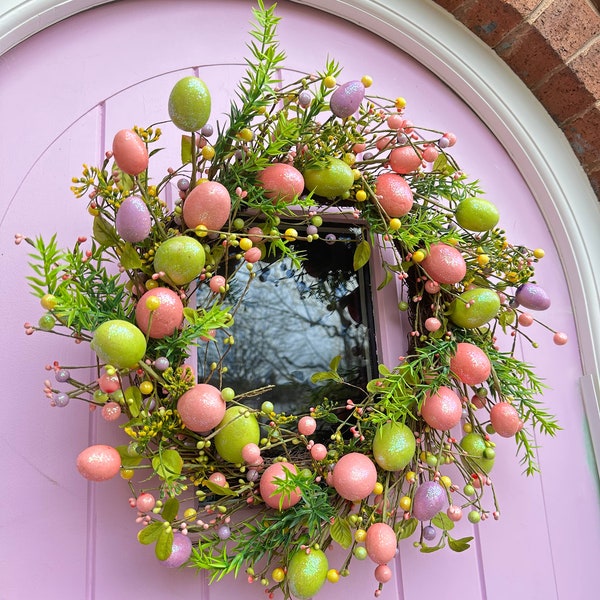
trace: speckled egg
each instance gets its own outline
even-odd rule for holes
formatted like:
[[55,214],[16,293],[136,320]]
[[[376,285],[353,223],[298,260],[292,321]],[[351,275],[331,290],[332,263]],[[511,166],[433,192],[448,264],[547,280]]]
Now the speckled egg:
[[377,177],[375,185],[375,192],[378,198],[379,203],[387,215],[392,218],[399,217],[407,214],[411,209],[413,205],[413,194],[411,188],[403,177],[394,173],[385,173]]
[[541,311],[549,308],[551,304],[551,300],[550,298],[543,288],[536,284],[530,283],[524,283],[516,290],[515,298],[520,305],[528,309]]
[[147,238],[151,230],[151,216],[147,207],[143,199],[135,196],[132,196],[125,199],[121,204],[116,214],[115,224],[117,233],[124,241],[134,243],[140,242]]
[[231,200],[229,192],[221,183],[213,181],[206,181],[199,184],[193,189],[185,200],[183,207],[183,217],[186,225],[190,228],[195,228],[199,225],[205,226],[208,230],[215,231],[219,231],[229,218],[231,207]]
[[439,242],[431,245],[427,256],[421,263],[422,267],[433,281],[442,284],[452,284],[460,282],[465,277],[466,271],[466,263],[462,255],[459,250],[450,245]]
[[222,398],[220,390],[214,386],[202,383],[196,385],[181,396],[177,403],[177,410],[185,426],[192,431],[199,433],[207,432],[214,428],[223,420],[226,410],[226,403]]
[[377,471],[375,466],[371,459],[360,453],[354,452],[342,456],[335,466],[333,472],[333,478],[334,486],[339,495],[348,500],[355,501],[363,499],[371,494],[377,481]]
[[85,449],[78,455],[76,463],[79,473],[85,478],[89,480],[98,482],[110,479],[118,473],[121,465],[121,458],[117,450],[111,446],[105,445],[94,445]]
[[[173,334],[181,324],[183,317],[183,304],[179,295],[171,289],[163,287],[158,287],[150,290],[143,295],[138,302],[135,312],[136,324],[143,333],[154,339],[159,339]],[[159,307],[152,311],[148,307],[147,300],[151,298],[156,298],[160,302]]]
[[457,348],[455,353],[450,360],[450,370],[464,383],[471,386],[478,385],[487,380],[490,375],[491,369],[490,360],[483,350],[476,345],[462,342],[457,344]]
[[459,326],[467,329],[480,327],[488,322],[496,316],[500,308],[500,300],[498,294],[493,290],[482,288],[475,288],[464,292],[456,299],[452,302],[450,318],[452,322]]
[[149,157],[147,148],[144,142],[134,131],[127,129],[122,129],[114,136],[112,150],[114,159],[119,169],[128,174],[134,176],[138,175],[148,167]]
[[377,564],[386,564],[395,558],[397,547],[397,540],[396,535],[392,527],[385,523],[373,523],[367,530],[365,545],[369,558]]
[[511,404],[507,402],[499,402],[494,405],[490,411],[490,418],[492,426],[498,435],[508,438],[513,436],[522,429],[523,424],[515,407]]
[[427,521],[433,518],[438,512],[442,511],[447,501],[447,495],[443,486],[436,482],[432,481],[428,481],[421,484],[417,489],[414,496],[412,506],[412,515],[417,519],[421,521]]
[[260,493],[263,500],[269,507],[284,510],[293,506],[299,502],[301,498],[301,493],[299,488],[284,494],[278,492],[278,484],[273,480],[278,479],[283,480],[287,479],[287,475],[286,470],[293,475],[297,474],[297,470],[296,466],[288,462],[277,462],[267,467],[262,476],[260,482]]
[[362,82],[358,80],[353,80],[339,86],[332,94],[330,100],[330,104],[331,112],[336,116],[340,118],[346,118],[356,113],[365,95],[365,88]]
[[397,173],[402,174],[407,174],[416,171],[421,165],[422,157],[418,150],[409,145],[393,149],[390,154],[389,159],[390,168]]
[[303,192],[305,183],[302,174],[296,168],[289,164],[281,163],[277,163],[268,166],[258,174],[258,180],[267,198],[289,203],[292,202]]
[[462,415],[462,405],[460,399],[454,391],[445,386],[441,386],[435,393],[426,393],[421,409],[421,415],[427,424],[434,429],[444,431],[451,429],[459,423]]
[[163,563],[169,568],[177,568],[183,565],[190,558],[192,550],[192,543],[189,537],[179,532],[175,532],[173,535],[173,539],[171,555]]

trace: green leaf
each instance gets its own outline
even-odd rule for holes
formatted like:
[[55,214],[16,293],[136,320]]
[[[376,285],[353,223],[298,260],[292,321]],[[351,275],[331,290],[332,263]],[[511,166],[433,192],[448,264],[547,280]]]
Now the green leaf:
[[101,215],[97,215],[93,221],[93,238],[100,244],[106,246],[113,245],[119,242],[119,239],[113,226]]
[[379,364],[378,367],[378,371],[381,375],[385,376],[390,375],[390,370],[383,364]]
[[374,380],[370,380],[367,384],[367,391],[372,394],[374,394],[380,392],[384,389],[382,385],[383,379],[372,379]]
[[140,268],[142,266],[142,262],[138,254],[134,248],[131,243],[127,243],[121,248],[120,261],[122,266],[127,270],[131,270]]
[[121,458],[121,467],[126,468],[139,465],[143,457],[138,455],[139,456],[130,456],[127,445],[121,445],[116,447],[117,452],[118,451]]
[[161,479],[167,481],[176,479],[181,473],[183,465],[183,460],[177,451],[169,449],[164,451],[152,459],[152,465],[154,470]]
[[366,240],[362,240],[357,246],[354,254],[353,261],[353,268],[356,272],[361,268],[368,263],[371,253],[371,248],[369,244]]
[[323,381],[332,380],[339,381],[339,382],[343,381],[341,377],[334,371],[326,371],[314,373],[311,377],[311,383],[318,383]]
[[206,480],[202,483],[213,493],[222,496],[237,496],[237,493],[227,487],[220,486],[209,480]]
[[199,320],[199,316],[196,310],[193,309],[189,307],[185,307],[183,310],[183,314],[186,320],[192,325],[193,325],[197,324]]
[[181,160],[183,164],[191,163],[192,159],[192,140],[191,136],[186,135],[182,135],[181,142]]
[[378,291],[381,290],[385,287],[392,281],[393,277],[392,273],[391,272],[386,270],[384,278],[377,288]]
[[161,511],[161,515],[165,521],[171,522],[176,519],[179,508],[179,502],[177,498],[173,497],[169,497],[165,502]]
[[402,521],[397,524],[396,523],[396,527],[398,539],[404,539],[410,537],[415,531],[418,525],[418,520],[415,518],[411,518],[406,521]]
[[454,527],[454,523],[444,512],[440,512],[434,516],[431,522],[433,525],[441,529],[448,531],[452,530]]
[[451,549],[456,552],[462,552],[470,548],[469,542],[473,540],[472,536],[467,537],[458,539],[454,539],[448,536],[448,544]]
[[162,527],[157,540],[155,548],[155,552],[156,556],[159,560],[163,561],[168,559],[172,552],[173,542],[173,532],[171,528],[166,528]]
[[131,386],[125,390],[124,394],[126,402],[132,417],[138,417],[140,412],[142,401],[142,394],[137,386]]
[[333,540],[339,544],[342,548],[347,549],[352,545],[352,535],[350,527],[347,521],[341,517],[337,517],[331,525],[330,528],[330,533]]
[[341,355],[336,355],[331,361],[329,366],[331,371],[336,372],[337,372],[341,359]]
[[155,521],[146,526],[138,532],[137,536],[138,540],[141,544],[148,545],[152,543],[157,540],[159,536],[161,531],[164,527],[163,522]]
[[420,552],[423,553],[432,553],[441,549],[441,547],[439,546],[427,546],[423,543],[420,548]]

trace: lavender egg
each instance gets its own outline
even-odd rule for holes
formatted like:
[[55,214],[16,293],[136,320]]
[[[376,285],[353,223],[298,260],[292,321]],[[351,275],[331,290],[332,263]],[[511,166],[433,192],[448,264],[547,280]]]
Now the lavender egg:
[[183,565],[190,557],[192,549],[192,542],[187,536],[175,531],[173,538],[172,550],[171,554],[164,562],[167,567],[172,568],[177,568]]
[[522,306],[531,310],[545,310],[549,308],[551,304],[551,299],[542,287],[532,283],[525,283],[518,287],[515,297],[516,301]]
[[354,114],[358,109],[365,95],[365,88],[361,81],[353,80],[339,86],[332,95],[330,101],[330,107],[333,114],[340,118],[346,118]]
[[419,520],[424,521],[432,519],[436,514],[442,510],[447,499],[446,490],[438,483],[431,480],[420,485],[416,491],[413,501],[412,508],[413,516]]
[[151,217],[148,209],[143,199],[135,196],[132,196],[125,199],[117,211],[115,223],[117,232],[124,241],[134,243],[140,242],[147,238],[151,230]]

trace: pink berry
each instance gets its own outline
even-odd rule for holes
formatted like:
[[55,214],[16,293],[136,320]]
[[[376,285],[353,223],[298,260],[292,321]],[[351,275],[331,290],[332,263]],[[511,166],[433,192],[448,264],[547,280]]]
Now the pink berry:
[[321,461],[326,457],[327,453],[327,447],[322,444],[316,444],[312,446],[310,451],[312,458],[317,461]]
[[561,332],[556,332],[553,337],[553,342],[557,345],[564,345],[567,343],[568,339],[567,335],[565,333]]
[[301,435],[307,435],[305,436],[311,435],[315,432],[317,424],[315,419],[313,417],[305,416],[300,419],[298,425],[298,430]]
[[140,512],[145,513],[152,511],[155,505],[156,501],[154,497],[151,493],[144,493],[139,496],[135,502],[136,507]]

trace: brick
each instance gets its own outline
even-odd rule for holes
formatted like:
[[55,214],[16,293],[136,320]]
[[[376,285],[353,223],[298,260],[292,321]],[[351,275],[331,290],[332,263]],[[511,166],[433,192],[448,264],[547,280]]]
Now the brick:
[[569,63],[569,66],[577,76],[584,84],[589,92],[594,95],[597,99],[600,99],[600,40],[597,40],[588,50],[578,56]]
[[562,60],[558,55],[548,44],[545,38],[531,25],[524,23],[494,48],[498,54],[524,82],[530,89],[547,77],[548,73],[562,66]]
[[589,39],[600,33],[600,16],[597,11],[584,0],[555,0],[533,23],[542,36],[546,38],[554,49],[565,61],[584,45]]
[[522,21],[522,15],[512,7],[510,3],[500,0],[475,0],[475,1],[458,9],[454,14],[460,21],[488,45],[493,47]]
[[578,114],[583,112],[589,107],[594,105],[596,98],[587,90],[585,85],[570,68],[566,66],[553,74],[538,87],[532,90],[536,96],[545,107],[552,117],[559,125]]
[[600,147],[600,101],[595,106],[591,108],[583,114],[564,126],[562,128],[574,151],[581,162],[583,167],[586,171],[597,165],[598,157],[598,150]]

